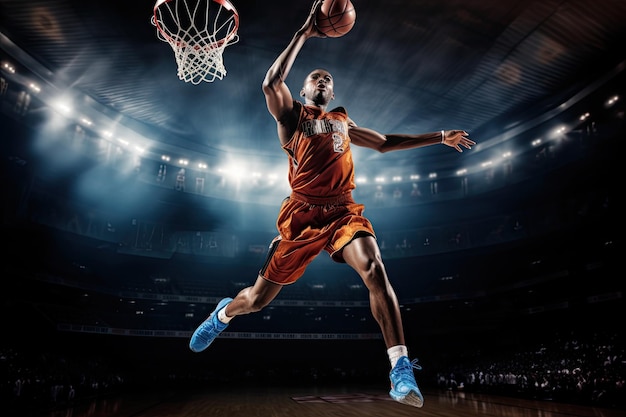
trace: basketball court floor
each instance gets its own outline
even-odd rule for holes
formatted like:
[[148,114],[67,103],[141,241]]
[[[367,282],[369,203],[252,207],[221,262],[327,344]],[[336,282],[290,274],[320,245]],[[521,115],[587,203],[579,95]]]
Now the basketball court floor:
[[384,390],[373,388],[350,386],[323,388],[285,388],[267,387],[239,388],[235,386],[225,386],[218,389],[209,389],[192,392],[148,393],[136,396],[94,400],[75,407],[43,413],[41,417],[202,417],[214,416],[235,417],[403,417],[413,416],[438,417],[497,416],[506,417],[625,417],[626,411],[575,405],[460,392],[426,391],[424,408],[419,409],[397,403],[390,399]]

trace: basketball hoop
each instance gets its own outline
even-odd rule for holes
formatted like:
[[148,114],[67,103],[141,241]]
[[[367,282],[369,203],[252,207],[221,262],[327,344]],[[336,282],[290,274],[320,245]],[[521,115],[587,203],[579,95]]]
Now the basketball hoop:
[[212,82],[216,79],[223,79],[227,72],[223,62],[223,52],[226,47],[238,42],[239,14],[229,0],[157,0],[154,7],[154,12],[150,22],[157,28],[157,37],[170,45],[174,52],[178,69],[177,74],[179,79],[196,85],[202,82]]

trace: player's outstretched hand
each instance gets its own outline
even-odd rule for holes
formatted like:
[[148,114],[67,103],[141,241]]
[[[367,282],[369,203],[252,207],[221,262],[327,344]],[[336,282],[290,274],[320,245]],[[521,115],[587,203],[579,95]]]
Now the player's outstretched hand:
[[468,138],[468,132],[461,130],[446,130],[444,134],[443,144],[455,148],[459,152],[463,152],[461,145],[467,149],[471,149],[471,147],[477,143]]
[[300,32],[305,34],[307,38],[314,37],[319,37],[324,38],[328,36],[318,30],[317,26],[315,25],[317,13],[321,7],[323,0],[315,0],[312,5],[311,9],[306,21],[301,28]]

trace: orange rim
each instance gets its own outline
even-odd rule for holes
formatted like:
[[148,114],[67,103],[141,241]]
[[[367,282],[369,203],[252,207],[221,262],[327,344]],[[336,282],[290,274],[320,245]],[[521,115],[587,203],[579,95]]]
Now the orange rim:
[[[226,0],[210,0],[220,5],[233,13],[234,26],[229,34],[215,43],[219,47],[226,43],[230,42],[236,35],[238,30],[239,24],[239,16],[237,11],[233,4]],[[157,0],[153,9],[154,23],[158,30],[170,43],[174,43],[180,46],[181,42],[174,41],[163,29],[159,23],[157,12],[158,8],[163,4],[170,2],[174,0]]]

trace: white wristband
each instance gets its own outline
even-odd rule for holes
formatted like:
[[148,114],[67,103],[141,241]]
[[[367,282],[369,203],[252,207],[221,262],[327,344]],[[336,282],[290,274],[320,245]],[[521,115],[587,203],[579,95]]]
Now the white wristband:
[[443,145],[445,137],[444,130],[441,130],[441,142]]

